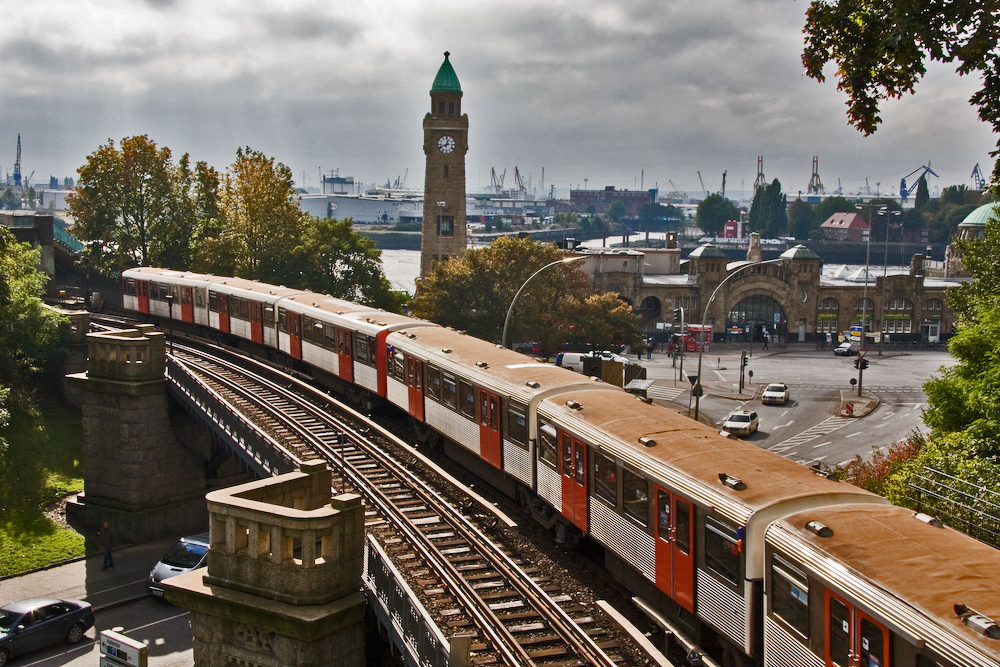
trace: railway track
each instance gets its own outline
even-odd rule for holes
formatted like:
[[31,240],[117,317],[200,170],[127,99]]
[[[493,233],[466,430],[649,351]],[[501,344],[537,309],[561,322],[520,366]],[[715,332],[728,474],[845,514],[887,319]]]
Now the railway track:
[[[422,596],[425,608],[446,635],[472,634],[472,665],[494,664],[552,666],[638,664],[613,635],[601,625],[599,610],[578,603],[549,578],[546,573],[495,542],[468,515],[478,513],[488,529],[498,518],[476,506],[462,490],[456,495],[432,486],[414,472],[425,465],[414,450],[378,425],[316,389],[267,366],[241,357],[234,361],[221,349],[211,353],[185,345],[176,345],[172,356],[178,367],[195,376],[266,432],[299,462],[322,457],[332,465],[337,492],[353,491],[362,495],[367,503],[366,525],[407,578],[410,586]],[[255,371],[245,370],[248,363],[255,363]]]

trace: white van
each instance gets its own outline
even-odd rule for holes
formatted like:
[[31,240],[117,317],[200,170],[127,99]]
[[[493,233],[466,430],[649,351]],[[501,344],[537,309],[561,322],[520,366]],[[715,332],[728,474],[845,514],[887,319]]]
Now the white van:
[[572,371],[583,372],[584,368],[584,358],[594,359],[593,353],[569,352],[561,352],[556,355],[555,364]]

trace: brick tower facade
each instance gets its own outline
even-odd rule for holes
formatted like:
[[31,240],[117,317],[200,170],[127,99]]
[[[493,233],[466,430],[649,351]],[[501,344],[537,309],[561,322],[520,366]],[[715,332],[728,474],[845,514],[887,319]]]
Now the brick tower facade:
[[434,261],[445,261],[460,254],[465,249],[467,236],[466,221],[466,192],[465,157],[468,147],[468,117],[461,112],[462,89],[449,59],[449,52],[444,52],[445,59],[438,72],[430,91],[431,111],[423,119],[424,138],[423,147],[426,157],[420,273],[422,277],[430,274]]

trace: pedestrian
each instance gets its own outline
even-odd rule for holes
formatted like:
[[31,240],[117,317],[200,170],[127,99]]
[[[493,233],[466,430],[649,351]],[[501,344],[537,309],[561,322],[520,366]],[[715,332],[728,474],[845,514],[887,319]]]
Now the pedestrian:
[[643,357],[641,348],[639,349],[637,353],[638,361],[641,362]]
[[765,330],[764,337],[763,350],[768,350],[769,348],[769,344],[770,336]]
[[104,553],[104,558],[102,570],[106,570],[114,565],[112,554],[112,547],[114,543],[114,537],[108,521],[104,520],[102,527],[98,532],[99,542],[100,546]]

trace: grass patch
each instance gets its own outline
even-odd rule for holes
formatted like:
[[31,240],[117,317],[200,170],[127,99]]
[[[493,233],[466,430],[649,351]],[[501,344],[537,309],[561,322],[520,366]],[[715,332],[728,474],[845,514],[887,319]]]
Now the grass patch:
[[52,520],[45,515],[45,507],[57,499],[83,490],[82,464],[83,442],[80,413],[52,400],[45,400],[35,414],[13,413],[5,436],[10,446],[0,462],[0,577],[12,575],[85,554],[85,537]]

